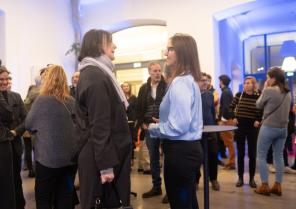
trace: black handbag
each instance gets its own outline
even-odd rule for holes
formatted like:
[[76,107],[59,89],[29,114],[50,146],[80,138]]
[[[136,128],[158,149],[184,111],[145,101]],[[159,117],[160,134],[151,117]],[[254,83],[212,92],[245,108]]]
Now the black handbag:
[[110,192],[106,192],[106,188],[104,193],[96,198],[95,205],[94,209],[133,209],[133,207],[131,206],[123,206],[123,204],[116,187],[114,181],[101,186],[103,186],[103,188],[109,185],[109,187],[114,194],[117,199],[117,200],[112,199],[111,201],[109,197],[112,195],[109,196],[108,194],[112,194]]
[[[78,120],[75,113],[63,102],[62,102],[65,108],[69,114],[73,123],[74,126],[75,136],[79,138],[78,139],[74,148],[71,155],[71,162],[76,163],[78,162],[79,155],[83,148],[86,144],[90,135],[90,130],[86,128],[89,126],[89,125],[87,117],[82,114],[81,111],[79,115],[84,118],[81,118],[81,120]],[[79,108],[76,108],[76,113],[80,112],[79,111]]]

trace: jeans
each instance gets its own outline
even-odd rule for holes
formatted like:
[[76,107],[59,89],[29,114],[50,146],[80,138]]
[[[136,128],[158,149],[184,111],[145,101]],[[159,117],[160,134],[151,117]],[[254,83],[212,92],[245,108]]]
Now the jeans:
[[257,156],[259,167],[260,176],[263,183],[268,183],[268,171],[266,159],[267,155],[270,145],[272,145],[273,149],[273,157],[275,165],[276,171],[276,182],[281,183],[283,178],[284,169],[283,150],[285,142],[287,135],[287,128],[277,128],[264,125],[260,128],[260,129],[258,137],[257,152]]
[[146,142],[149,152],[150,161],[150,165],[152,176],[153,189],[160,189],[161,187],[161,183],[162,181],[160,175],[160,162],[159,164],[160,158],[160,154],[159,150],[160,146],[160,139],[158,138],[150,138],[149,132],[146,132]]

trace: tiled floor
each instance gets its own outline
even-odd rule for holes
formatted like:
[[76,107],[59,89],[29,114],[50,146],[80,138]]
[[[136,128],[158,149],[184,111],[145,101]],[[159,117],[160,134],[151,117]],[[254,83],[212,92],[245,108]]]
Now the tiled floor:
[[[218,179],[221,186],[221,191],[218,192],[210,190],[210,208],[213,209],[296,209],[296,174],[287,174],[284,176],[283,191],[283,196],[281,197],[273,196],[267,197],[255,194],[251,188],[247,185],[245,185],[241,188],[236,188],[235,183],[237,179],[236,171],[226,171],[219,167],[219,174]],[[131,197],[132,204],[135,209],[168,209],[170,205],[165,205],[161,203],[162,196],[146,199],[142,199],[141,194],[151,188],[151,176],[139,174],[134,170],[132,173],[132,190],[138,193],[138,197]],[[35,209],[34,194],[34,179],[27,179],[27,172],[23,172],[23,184],[25,195],[27,202],[26,209]],[[203,209],[203,187],[201,184],[197,193],[200,208]],[[270,182],[273,182],[274,178],[274,174],[270,174]],[[259,183],[259,174],[256,174],[256,179]],[[248,182],[248,175],[245,175],[245,182]],[[80,209],[79,205],[76,209]]]

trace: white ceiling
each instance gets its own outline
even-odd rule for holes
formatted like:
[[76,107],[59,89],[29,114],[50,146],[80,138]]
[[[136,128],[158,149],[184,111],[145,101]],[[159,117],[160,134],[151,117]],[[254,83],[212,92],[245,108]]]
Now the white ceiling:
[[257,35],[266,34],[296,30],[296,0],[269,0],[267,5],[255,7],[250,10],[234,16],[227,19],[236,25],[236,29],[240,32],[241,37],[248,37],[253,35]]
[[166,48],[168,37],[167,27],[163,26],[140,26],[138,27],[133,27],[128,29],[122,30],[113,34],[113,42],[116,44],[117,48],[115,51],[115,63],[124,63],[142,61],[162,59],[163,57],[162,51]]

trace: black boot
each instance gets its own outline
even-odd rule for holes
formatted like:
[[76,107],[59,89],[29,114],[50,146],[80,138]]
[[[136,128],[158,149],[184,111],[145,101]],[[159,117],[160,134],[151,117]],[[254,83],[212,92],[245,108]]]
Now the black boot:
[[249,185],[252,189],[253,188],[257,188],[257,185],[253,178],[251,180],[250,178]]
[[236,184],[236,187],[242,187],[244,184],[242,177],[241,179],[240,177]]
[[161,188],[157,188],[156,190],[156,188],[152,188],[152,189],[142,195],[142,198],[148,198],[156,196],[162,195],[162,191]]

